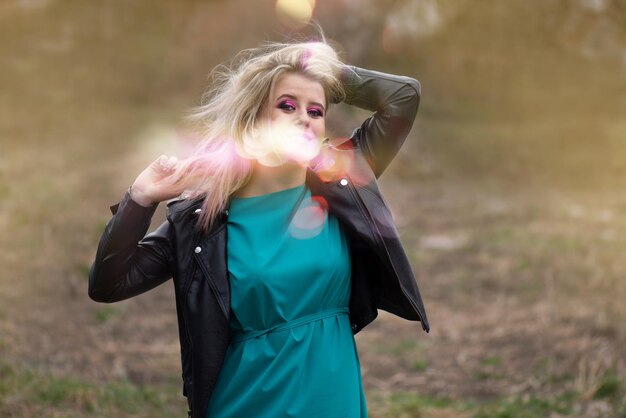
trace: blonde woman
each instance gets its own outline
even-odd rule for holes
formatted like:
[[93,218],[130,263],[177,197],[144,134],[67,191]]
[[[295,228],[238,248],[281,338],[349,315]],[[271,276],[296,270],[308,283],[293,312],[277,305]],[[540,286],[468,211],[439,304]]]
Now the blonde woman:
[[[425,332],[429,328],[420,293],[391,216],[376,181],[399,150],[413,124],[420,98],[420,84],[414,79],[343,65],[332,47],[324,42],[272,44],[243,52],[230,68],[221,67],[205,102],[190,116],[201,125],[203,138],[193,155],[182,160],[162,155],[138,176],[119,204],[112,207],[113,216],[105,228],[89,278],[89,296],[96,301],[110,303],[138,295],[173,277],[180,335],[184,395],[188,398],[191,417],[367,417],[367,410],[354,335],[375,319],[379,308],[409,320],[420,321]],[[342,101],[374,112],[345,141],[325,138],[325,119],[331,104]],[[183,194],[168,204],[167,221],[145,236],[157,204]]]

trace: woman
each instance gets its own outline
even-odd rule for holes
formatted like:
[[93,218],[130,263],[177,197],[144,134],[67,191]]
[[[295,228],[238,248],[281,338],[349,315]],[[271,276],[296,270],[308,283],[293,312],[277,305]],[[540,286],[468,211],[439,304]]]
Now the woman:
[[[420,84],[413,79],[347,66],[339,61],[334,50],[324,42],[274,44],[246,52],[232,70],[226,69],[207,96],[209,100],[191,116],[204,126],[204,138],[193,155],[181,161],[162,155],[139,175],[120,203],[112,207],[113,216],[105,228],[89,278],[89,297],[100,302],[119,301],[147,291],[173,277],[180,334],[184,395],[188,397],[191,417],[285,416],[312,417],[366,417],[367,413],[354,335],[376,318],[379,308],[407,319],[421,321],[424,331],[429,328],[420,294],[388,208],[375,183],[400,148],[412,126],[419,102]],[[325,119],[329,104],[341,101],[375,112],[345,142],[325,139]],[[191,194],[168,203],[167,220],[152,233],[145,236],[157,204],[191,189]]]

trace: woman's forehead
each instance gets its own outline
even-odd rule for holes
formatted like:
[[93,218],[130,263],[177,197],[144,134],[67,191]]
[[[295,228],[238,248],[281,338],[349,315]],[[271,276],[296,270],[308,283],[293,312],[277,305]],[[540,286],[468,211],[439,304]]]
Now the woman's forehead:
[[309,101],[318,102],[323,104],[325,101],[325,92],[323,86],[317,81],[301,74],[289,73],[279,77],[275,85],[273,95],[275,99],[283,95],[289,95]]

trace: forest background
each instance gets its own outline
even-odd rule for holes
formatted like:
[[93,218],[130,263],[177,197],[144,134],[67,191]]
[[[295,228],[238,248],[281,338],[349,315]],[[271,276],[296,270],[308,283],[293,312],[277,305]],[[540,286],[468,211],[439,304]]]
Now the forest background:
[[[415,124],[400,154],[380,179],[422,290],[433,329],[426,335],[418,325],[384,313],[356,337],[371,417],[626,417],[626,195],[626,0],[336,0],[332,1],[158,0],[2,0],[0,6],[0,417],[184,417],[174,296],[171,281],[137,298],[111,305],[96,304],[87,297],[87,276],[103,226],[110,217],[109,206],[117,202],[136,176],[155,157],[178,150],[180,115],[201,100],[210,68],[263,41],[309,36],[315,32],[299,24],[315,18],[349,64],[414,77],[422,83],[422,100]],[[331,136],[345,136],[369,114],[341,104],[330,112]],[[163,221],[162,207],[153,223]]]

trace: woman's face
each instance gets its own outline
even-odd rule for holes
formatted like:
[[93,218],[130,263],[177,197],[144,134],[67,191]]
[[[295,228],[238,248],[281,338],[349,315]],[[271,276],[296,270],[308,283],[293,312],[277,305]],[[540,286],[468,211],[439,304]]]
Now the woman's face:
[[304,129],[305,133],[321,141],[325,135],[325,118],[326,114],[325,91],[320,83],[303,75],[295,73],[289,73],[281,76],[277,81],[268,103],[269,118],[273,124],[292,124],[300,128]]
[[249,136],[244,136],[242,146],[237,150],[243,157],[256,160],[263,165],[275,167],[290,162],[294,162],[304,166],[314,159],[320,152],[322,143],[325,133],[325,91],[319,82],[300,74],[290,73],[282,75],[278,78],[263,109],[259,123]]

